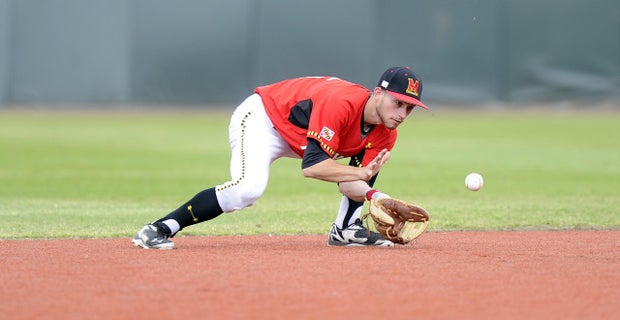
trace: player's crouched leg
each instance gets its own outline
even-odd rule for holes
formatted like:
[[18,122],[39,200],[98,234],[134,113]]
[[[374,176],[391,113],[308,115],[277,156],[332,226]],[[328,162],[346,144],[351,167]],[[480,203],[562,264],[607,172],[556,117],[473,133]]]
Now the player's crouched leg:
[[235,184],[229,183],[217,186],[216,189],[216,196],[221,207],[224,212],[230,212],[252,206],[263,194],[266,188],[266,184],[261,184],[257,183],[253,184],[245,182],[239,182]]

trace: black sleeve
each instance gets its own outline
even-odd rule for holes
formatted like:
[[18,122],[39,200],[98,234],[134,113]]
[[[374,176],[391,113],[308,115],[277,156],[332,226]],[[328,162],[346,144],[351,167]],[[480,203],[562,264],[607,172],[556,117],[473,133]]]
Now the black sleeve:
[[329,159],[329,155],[320,147],[319,142],[314,139],[309,138],[307,144],[302,161],[302,169],[304,169],[327,159]]

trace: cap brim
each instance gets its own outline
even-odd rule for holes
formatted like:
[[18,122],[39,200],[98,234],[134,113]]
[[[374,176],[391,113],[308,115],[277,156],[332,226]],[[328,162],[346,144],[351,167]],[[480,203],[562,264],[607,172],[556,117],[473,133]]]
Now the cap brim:
[[401,94],[388,90],[385,91],[398,100],[402,101],[406,103],[411,104],[422,107],[423,108],[429,110],[429,107],[428,107],[423,103],[419,100],[407,95]]

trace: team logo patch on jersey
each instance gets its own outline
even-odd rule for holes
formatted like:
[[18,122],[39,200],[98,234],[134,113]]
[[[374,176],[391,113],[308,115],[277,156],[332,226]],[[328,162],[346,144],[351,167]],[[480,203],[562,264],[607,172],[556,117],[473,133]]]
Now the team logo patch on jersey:
[[419,81],[411,78],[408,78],[408,86],[406,90],[406,93],[411,94],[417,97],[419,96]]
[[335,134],[335,132],[327,127],[323,127],[321,131],[320,136],[321,137],[328,141],[331,141]]

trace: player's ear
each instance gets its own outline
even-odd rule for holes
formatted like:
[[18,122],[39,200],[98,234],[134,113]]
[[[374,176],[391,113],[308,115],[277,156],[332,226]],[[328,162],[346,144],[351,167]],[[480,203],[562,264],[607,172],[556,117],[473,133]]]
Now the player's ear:
[[372,93],[373,96],[377,99],[381,98],[384,93],[384,91],[383,89],[379,87],[375,87]]
[[379,87],[375,87],[373,91],[373,95],[377,96],[381,96],[383,93],[383,89]]

